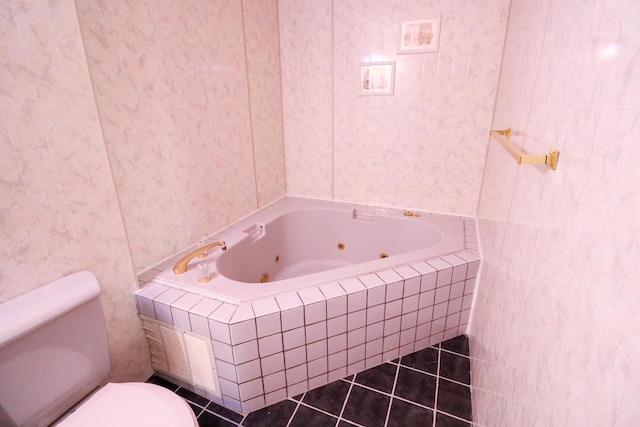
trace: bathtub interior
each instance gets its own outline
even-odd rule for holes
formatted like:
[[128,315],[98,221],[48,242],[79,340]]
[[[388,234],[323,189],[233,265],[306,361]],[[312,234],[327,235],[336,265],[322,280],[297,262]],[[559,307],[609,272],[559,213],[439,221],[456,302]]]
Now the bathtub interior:
[[[237,303],[242,303],[305,287],[311,284],[320,284],[360,274],[365,274],[460,251],[465,249],[463,218],[454,216],[429,214],[407,216],[403,210],[296,198],[287,198],[268,207],[209,237],[204,241],[226,240],[228,251],[213,250],[205,260],[193,260],[186,273],[179,275],[174,274],[169,265],[153,278],[156,282]],[[196,263],[206,262],[213,281],[203,284],[198,282]]]
[[[386,215],[371,215],[363,219],[349,210],[326,209],[304,209],[286,213],[267,224],[251,228],[245,238],[220,255],[216,262],[217,271],[224,277],[239,282],[260,283],[262,274],[268,270],[271,281],[282,280],[393,256],[432,246],[444,239],[442,233],[434,224],[405,217]],[[252,237],[251,230],[260,229],[259,237]]]

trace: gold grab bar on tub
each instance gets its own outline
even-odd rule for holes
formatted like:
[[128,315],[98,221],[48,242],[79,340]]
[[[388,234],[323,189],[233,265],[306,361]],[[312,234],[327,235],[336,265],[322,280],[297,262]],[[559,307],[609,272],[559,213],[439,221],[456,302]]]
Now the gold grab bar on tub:
[[544,164],[548,166],[553,170],[556,170],[559,156],[559,151],[555,149],[551,149],[546,155],[534,155],[526,153],[509,140],[511,132],[511,128],[507,128],[504,130],[491,130],[490,135],[497,140],[516,161],[519,164]]
[[173,270],[175,274],[182,274],[186,272],[189,261],[195,257],[206,257],[207,255],[206,251],[215,247],[219,246],[225,252],[227,248],[225,241],[217,241],[212,243],[205,245],[193,251],[186,255],[182,258],[174,265]]

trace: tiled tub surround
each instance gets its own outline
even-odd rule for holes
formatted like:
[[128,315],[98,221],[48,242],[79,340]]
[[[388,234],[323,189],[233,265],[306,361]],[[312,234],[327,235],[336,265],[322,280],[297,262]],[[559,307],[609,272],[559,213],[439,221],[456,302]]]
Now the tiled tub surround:
[[306,391],[425,348],[466,332],[480,259],[478,255],[475,226],[472,219],[463,219],[466,250],[392,268],[337,280],[258,300],[236,304],[191,290],[178,288],[155,282],[153,277],[173,262],[164,263],[141,276],[142,289],[136,293],[138,309],[141,315],[211,339],[221,395],[217,396],[177,380],[179,384],[223,406],[241,413],[248,413]]
[[204,391],[183,385],[221,405],[238,412],[247,413],[295,395],[465,333],[469,316],[479,259],[468,262],[454,254],[405,267],[319,286],[268,299],[240,305],[234,305],[155,283],[147,284],[136,296],[140,314],[211,339],[222,395],[218,397]]

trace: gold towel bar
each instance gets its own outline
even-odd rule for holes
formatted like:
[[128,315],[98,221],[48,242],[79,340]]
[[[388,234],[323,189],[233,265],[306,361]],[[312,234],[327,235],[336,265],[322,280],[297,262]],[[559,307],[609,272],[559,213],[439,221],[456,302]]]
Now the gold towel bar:
[[508,139],[511,133],[511,129],[509,128],[504,130],[491,130],[490,135],[496,139],[516,161],[519,164],[545,164],[553,170],[556,170],[559,156],[559,151],[555,149],[551,149],[547,155],[537,155],[527,154]]

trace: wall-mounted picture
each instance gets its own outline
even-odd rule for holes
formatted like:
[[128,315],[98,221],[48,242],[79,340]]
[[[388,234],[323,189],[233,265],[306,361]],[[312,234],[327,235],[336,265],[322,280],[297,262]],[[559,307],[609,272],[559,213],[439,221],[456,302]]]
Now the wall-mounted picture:
[[425,53],[437,52],[439,48],[439,41],[441,22],[441,15],[435,17],[421,18],[405,19],[400,22],[400,29],[398,54]]
[[364,63],[360,65],[359,91],[359,95],[393,95],[394,87],[395,62],[373,62],[369,63]]

